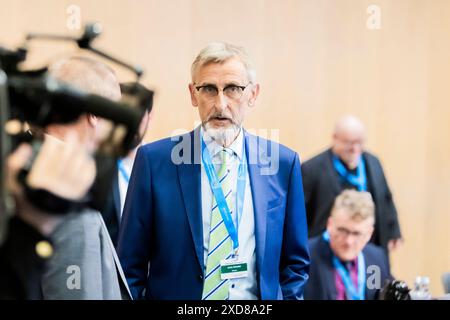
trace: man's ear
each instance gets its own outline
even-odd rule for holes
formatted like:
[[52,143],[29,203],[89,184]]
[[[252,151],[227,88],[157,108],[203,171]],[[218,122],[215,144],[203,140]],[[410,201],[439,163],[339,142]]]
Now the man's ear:
[[254,85],[253,86],[251,91],[251,95],[248,104],[251,108],[252,107],[254,106],[259,95],[260,86],[258,83]]
[[332,227],[333,225],[333,220],[332,216],[329,216],[327,221],[327,225],[326,228],[328,232]]
[[92,127],[96,127],[98,123],[99,120],[97,116],[90,114],[88,116],[87,114],[87,119],[90,126]]
[[191,102],[193,107],[197,107],[198,106],[198,102],[197,98],[195,94],[195,90],[196,90],[193,84],[191,82],[189,85],[189,89],[191,98]]
[[369,231],[367,236],[369,240],[370,240],[374,231],[374,227],[372,225],[370,232]]

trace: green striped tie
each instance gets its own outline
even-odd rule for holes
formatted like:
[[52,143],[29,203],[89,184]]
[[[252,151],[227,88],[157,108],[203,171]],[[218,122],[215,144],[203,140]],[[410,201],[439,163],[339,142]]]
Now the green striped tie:
[[[221,280],[220,271],[220,261],[230,257],[232,252],[232,242],[216,203],[215,197],[213,195],[213,204],[211,218],[208,253],[206,271],[202,297],[205,300],[224,300],[228,298],[229,284],[229,280]],[[222,159],[222,164],[218,173],[218,178],[221,184],[224,195],[231,213],[233,209],[232,202],[232,193],[231,182],[229,176],[229,171],[226,164],[229,163],[230,156],[225,149],[220,151]]]

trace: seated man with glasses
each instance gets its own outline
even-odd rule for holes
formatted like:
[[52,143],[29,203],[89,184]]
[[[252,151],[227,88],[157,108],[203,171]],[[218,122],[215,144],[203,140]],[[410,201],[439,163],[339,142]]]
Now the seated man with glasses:
[[372,300],[377,299],[380,290],[385,284],[386,280],[391,280],[389,265],[386,256],[381,248],[369,242],[374,229],[374,204],[370,193],[353,190],[344,190],[335,200],[327,225],[327,230],[321,235],[310,239],[310,247],[311,261],[310,278],[305,288],[305,299],[316,300]]

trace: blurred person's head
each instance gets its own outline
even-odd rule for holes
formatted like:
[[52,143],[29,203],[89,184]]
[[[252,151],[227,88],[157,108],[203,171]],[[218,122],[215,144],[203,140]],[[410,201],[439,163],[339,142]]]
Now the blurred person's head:
[[359,192],[355,190],[344,190],[335,200],[327,225],[327,230],[330,237],[330,246],[335,255],[342,261],[350,261],[356,258],[366,245],[370,239],[374,230],[375,216],[374,212],[375,208],[371,195],[367,192]]
[[[54,78],[75,88],[88,93],[98,95],[111,100],[118,101],[121,97],[120,85],[114,71],[110,67],[103,63],[87,57],[73,57],[54,62],[49,69],[50,73]],[[68,133],[75,133],[80,143],[86,146],[90,151],[94,150],[101,136],[104,136],[107,125],[107,121],[90,114],[82,114],[77,120],[69,124],[54,124],[47,126],[45,132],[64,141]]]
[[338,120],[334,127],[332,149],[333,153],[339,157],[350,169],[354,169],[358,166],[360,158],[364,150],[365,136],[365,128],[362,122],[354,116],[348,115],[350,116],[345,116]]
[[192,105],[198,107],[203,129],[218,143],[224,146],[231,144],[237,136],[248,111],[255,103],[259,93],[259,85],[256,81],[256,75],[249,58],[242,47],[220,42],[212,42],[202,49],[194,61],[191,68],[192,82],[189,86]]
[[[145,99],[143,99],[142,104],[144,104],[144,113],[140,123],[138,131],[134,139],[132,144],[134,149],[138,147],[141,143],[144,138],[147,131],[153,115],[152,110],[153,112],[153,91],[150,90],[143,85],[139,83],[134,83],[128,82],[130,83],[122,83],[120,84],[122,95],[126,96],[127,92],[133,87],[133,91],[136,87],[139,92],[145,92]],[[134,154],[136,150],[132,150],[129,154]]]

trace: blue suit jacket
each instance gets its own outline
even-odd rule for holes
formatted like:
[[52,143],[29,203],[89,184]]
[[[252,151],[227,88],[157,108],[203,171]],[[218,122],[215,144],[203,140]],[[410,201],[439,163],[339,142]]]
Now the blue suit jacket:
[[[328,243],[324,240],[322,236],[317,236],[310,239],[311,265],[310,278],[305,288],[305,292],[304,296],[306,300],[336,300],[337,292],[334,274],[335,270],[332,261],[332,252]],[[385,280],[392,280],[388,260],[384,250],[382,248],[370,243],[368,243],[364,248],[362,252],[365,260],[366,268],[370,266],[378,266],[380,273],[380,284],[381,288],[377,289],[366,286],[365,297],[366,300],[373,300],[378,298],[379,291],[385,284]],[[366,280],[375,274],[368,268],[366,274]]]
[[[118,252],[127,279],[134,298],[161,299],[201,299],[205,267],[204,262],[201,195],[201,156],[199,128],[191,132],[180,136],[165,139],[145,145],[138,150],[131,177],[125,205],[119,237]],[[259,295],[261,299],[301,299],[303,295],[303,288],[308,278],[309,266],[309,257],[306,219],[299,156],[288,148],[248,134],[244,131],[250,183],[253,199],[255,220],[256,264]],[[279,171],[272,175],[261,175],[261,170],[265,167],[274,147],[279,147]],[[171,157],[172,153],[181,155],[185,160],[181,163],[174,163]]]

